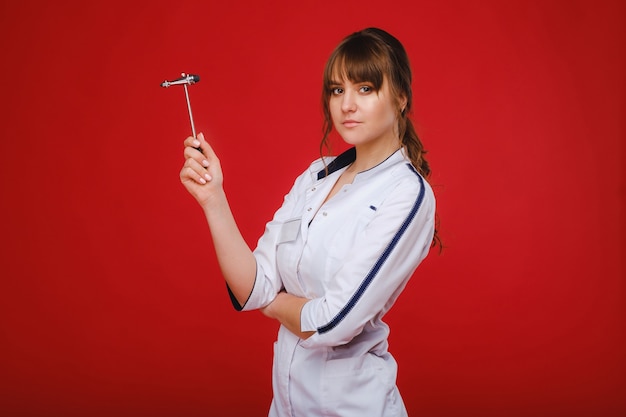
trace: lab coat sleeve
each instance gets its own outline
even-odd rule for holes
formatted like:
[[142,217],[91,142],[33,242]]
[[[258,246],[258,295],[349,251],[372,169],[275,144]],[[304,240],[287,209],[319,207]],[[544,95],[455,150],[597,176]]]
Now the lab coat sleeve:
[[366,323],[378,315],[384,314],[392,305],[421,261],[425,258],[431,245],[434,229],[435,200],[431,188],[420,176],[418,181],[406,181],[398,185],[387,197],[365,229],[354,242],[342,266],[331,280],[326,292],[322,297],[313,299],[305,304],[301,312],[301,331],[316,331],[312,336],[301,342],[302,347],[336,346],[348,343],[361,332]]
[[256,262],[256,275],[252,291],[244,304],[240,306],[228,287],[228,291],[234,308],[239,311],[246,311],[261,308],[267,305],[272,301],[283,286],[277,267],[276,256],[277,243],[281,237],[281,232],[283,225],[294,217],[294,213],[303,189],[311,182],[312,175],[310,169],[303,173],[296,179],[292,188],[284,198],[283,204],[275,213],[272,220],[266,226],[264,233],[257,243],[257,247],[253,252]]

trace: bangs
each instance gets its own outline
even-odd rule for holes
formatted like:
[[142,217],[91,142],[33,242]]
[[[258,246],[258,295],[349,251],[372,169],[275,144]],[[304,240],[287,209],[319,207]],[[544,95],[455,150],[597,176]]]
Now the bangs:
[[377,92],[382,86],[385,74],[389,73],[389,65],[386,58],[386,54],[377,47],[370,39],[364,38],[351,39],[341,45],[330,58],[327,64],[324,75],[324,88],[326,93],[330,94],[332,86],[337,82],[345,79],[353,83],[369,82],[373,87]]

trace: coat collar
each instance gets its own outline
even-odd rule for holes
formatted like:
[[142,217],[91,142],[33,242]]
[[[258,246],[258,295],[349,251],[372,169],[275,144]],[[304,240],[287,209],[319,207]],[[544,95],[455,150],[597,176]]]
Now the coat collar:
[[[341,169],[346,167],[356,160],[356,149],[352,147],[339,155],[327,165],[327,167],[317,172],[317,180],[320,180]],[[357,177],[369,176],[380,169],[406,159],[404,149],[400,148],[379,164],[367,170],[358,173]]]
[[347,150],[339,155],[324,168],[317,173],[317,180],[323,179],[334,172],[345,167],[355,161],[356,155],[356,151],[354,147]]

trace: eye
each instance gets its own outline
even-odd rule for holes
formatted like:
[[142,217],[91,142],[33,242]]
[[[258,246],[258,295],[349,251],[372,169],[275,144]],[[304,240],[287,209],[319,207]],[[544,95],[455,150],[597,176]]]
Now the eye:
[[368,85],[364,85],[360,87],[359,90],[360,93],[367,94],[373,91],[373,88],[370,86]]
[[344,92],[343,88],[339,87],[335,87],[331,89],[331,94],[334,95],[339,95],[343,93]]

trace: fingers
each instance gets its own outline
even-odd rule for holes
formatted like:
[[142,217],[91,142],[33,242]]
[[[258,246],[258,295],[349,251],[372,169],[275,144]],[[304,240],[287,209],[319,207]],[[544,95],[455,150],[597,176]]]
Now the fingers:
[[208,163],[207,157],[196,147],[190,146],[186,146],[184,149],[183,154],[185,158],[186,159],[187,159],[191,158],[195,160],[199,163],[208,166],[208,164],[202,162],[206,159]]
[[192,158],[187,158],[183,167],[180,174],[181,181],[185,182],[185,180],[190,179],[199,184],[203,185],[212,180],[211,175],[207,171],[205,167]]
[[194,149],[200,153],[202,153],[202,149],[200,147],[201,143],[198,139],[191,136],[190,136],[185,139],[184,144],[186,150],[188,149],[186,148]]
[[210,164],[209,160],[204,154],[203,150],[201,147],[203,142],[205,143],[205,147],[208,146],[202,134],[200,134],[202,141],[199,139],[191,136],[186,138],[184,142],[185,147],[183,152],[185,159],[194,159],[206,169]]
[[[185,157],[195,157],[193,158],[198,159],[203,155],[210,161],[214,159],[217,160],[217,156],[213,150],[213,149],[205,139],[203,133],[199,133],[196,138],[191,136],[186,138],[184,142],[185,148]],[[193,152],[194,150],[198,153]]]
[[192,137],[186,138],[184,142],[185,147],[184,152],[185,162],[180,174],[181,181],[188,185],[194,183],[202,185],[212,182],[217,187],[221,186],[222,180],[222,174],[219,160],[212,148],[205,139],[203,134],[199,133],[196,138]]

